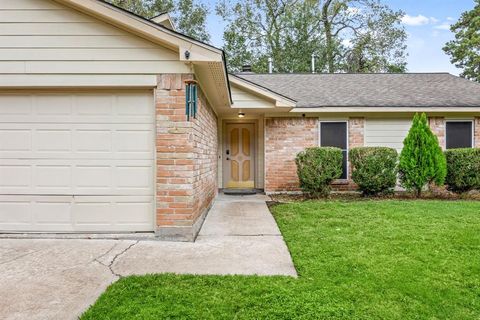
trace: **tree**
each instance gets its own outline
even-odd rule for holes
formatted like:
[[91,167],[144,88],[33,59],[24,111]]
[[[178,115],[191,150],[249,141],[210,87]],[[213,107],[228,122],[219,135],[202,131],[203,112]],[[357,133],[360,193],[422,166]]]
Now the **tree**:
[[268,57],[273,57],[276,72],[309,72],[312,52],[318,56],[316,71],[323,72],[349,71],[354,72],[372,72],[405,71],[406,34],[401,22],[402,12],[393,11],[378,0],[240,0],[233,2],[224,0],[217,5],[217,13],[227,21],[227,27],[224,33],[225,49],[232,71],[238,71],[242,64],[249,63],[253,65],[254,71],[266,72]]
[[404,141],[404,146],[400,155],[399,170],[401,184],[408,190],[413,190],[419,198],[423,189],[427,184],[434,183],[438,185],[444,185],[446,174],[446,160],[437,138],[433,133],[428,125],[427,117],[424,113],[420,115],[416,114],[414,117],[412,126],[407,136]]
[[474,0],[476,4],[474,8],[470,11],[464,12],[457,23],[453,24],[450,29],[455,35],[455,39],[447,43],[443,49],[451,58],[451,62],[457,67],[463,69],[461,76],[474,81],[480,82],[480,0]]
[[130,11],[147,18],[151,18],[159,14],[166,12],[172,13],[172,19],[178,31],[198,40],[207,42],[211,39],[206,27],[206,21],[208,13],[208,8],[202,3],[197,2],[197,0],[184,0],[180,1],[166,0],[110,0],[111,3]]
[[310,71],[310,58],[312,53],[321,51],[323,44],[320,31],[322,23],[314,18],[318,16],[318,8],[314,0],[245,0],[236,2],[222,1],[217,4],[216,11],[227,23],[224,33],[224,47],[229,63],[230,71],[240,71],[243,64],[251,64],[255,72],[265,72],[268,68],[268,57],[273,58],[275,70],[279,72]]

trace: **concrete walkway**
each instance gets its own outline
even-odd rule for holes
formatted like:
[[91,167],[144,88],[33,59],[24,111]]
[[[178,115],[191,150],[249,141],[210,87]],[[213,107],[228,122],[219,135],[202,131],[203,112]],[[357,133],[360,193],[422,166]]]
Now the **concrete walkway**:
[[121,240],[15,239],[0,239],[0,319],[76,319],[105,289],[108,285],[122,276],[137,274],[173,272],[183,274],[235,274],[282,275],[297,276],[289,253],[277,226],[265,203],[266,197],[258,195],[241,197],[220,195],[213,206],[195,243]]

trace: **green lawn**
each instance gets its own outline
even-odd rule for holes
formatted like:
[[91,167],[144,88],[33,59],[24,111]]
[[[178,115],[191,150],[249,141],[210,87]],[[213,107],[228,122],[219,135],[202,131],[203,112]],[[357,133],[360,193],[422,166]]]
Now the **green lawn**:
[[480,319],[480,202],[456,201],[386,201],[336,201],[295,203],[275,206],[273,212],[291,252],[300,278],[241,276],[179,276],[168,274],[125,278],[112,285],[84,315],[83,319],[323,319]]

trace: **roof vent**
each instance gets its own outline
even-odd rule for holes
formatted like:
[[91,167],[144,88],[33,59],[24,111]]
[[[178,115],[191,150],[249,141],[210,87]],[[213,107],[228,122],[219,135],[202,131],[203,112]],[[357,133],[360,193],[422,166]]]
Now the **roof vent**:
[[252,72],[252,66],[250,65],[243,65],[242,68],[242,72]]

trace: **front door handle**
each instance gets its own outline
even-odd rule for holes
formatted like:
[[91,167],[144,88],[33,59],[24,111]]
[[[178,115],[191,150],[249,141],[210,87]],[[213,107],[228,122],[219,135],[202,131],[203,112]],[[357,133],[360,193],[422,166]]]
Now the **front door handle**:
[[230,150],[228,148],[226,151],[227,156],[228,155],[230,154]]

